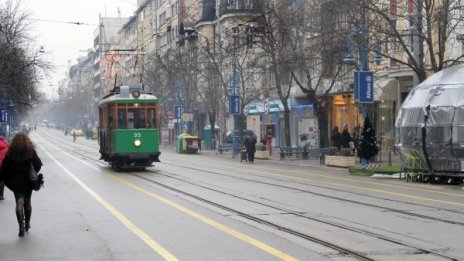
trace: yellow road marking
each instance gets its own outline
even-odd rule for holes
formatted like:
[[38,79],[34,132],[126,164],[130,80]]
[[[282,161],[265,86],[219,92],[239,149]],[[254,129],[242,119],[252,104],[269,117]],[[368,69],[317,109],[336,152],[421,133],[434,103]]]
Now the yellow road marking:
[[166,260],[175,261],[179,260],[176,257],[154,240],[141,229],[133,223],[114,207],[90,188],[52,156],[43,146],[39,145],[50,158],[61,168],[76,182],[87,192],[93,197],[122,223],[131,231],[137,236],[141,239],[150,247],[161,256]]
[[[206,217],[183,206],[144,189],[136,185],[104,171],[101,169],[91,165],[84,161],[64,151],[61,151],[66,155],[98,171],[124,185],[132,188],[151,197],[172,207],[192,217],[217,229],[235,237],[268,253],[282,260],[291,261],[299,260],[294,257],[268,245],[257,240],[252,237],[235,230]],[[82,186],[86,186],[76,177],[70,173],[67,174],[73,177]],[[64,167],[47,152],[46,152],[54,161],[67,171]],[[142,234],[143,231],[139,230]],[[50,146],[56,147],[50,144]]]

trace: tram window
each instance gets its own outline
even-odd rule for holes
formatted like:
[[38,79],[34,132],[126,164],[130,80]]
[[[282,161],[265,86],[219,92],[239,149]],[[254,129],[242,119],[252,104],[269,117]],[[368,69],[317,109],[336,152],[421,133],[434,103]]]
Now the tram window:
[[113,129],[114,127],[113,117],[109,116],[108,119],[108,127],[109,129]]
[[154,108],[150,108],[146,111],[148,111],[148,126],[146,127],[151,128],[156,128],[156,125],[155,112]]
[[145,110],[144,108],[139,108],[135,109],[131,108],[128,112],[128,128],[134,128],[136,129],[145,128],[146,124]]
[[126,127],[126,117],[125,108],[119,108],[118,111],[118,128],[121,129],[125,129]]

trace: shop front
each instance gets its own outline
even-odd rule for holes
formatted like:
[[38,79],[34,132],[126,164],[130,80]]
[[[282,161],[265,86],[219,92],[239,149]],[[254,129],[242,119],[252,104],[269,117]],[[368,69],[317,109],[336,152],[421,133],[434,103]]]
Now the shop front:
[[355,104],[354,96],[352,92],[347,93],[342,93],[336,94],[332,96],[332,106],[330,116],[330,120],[331,132],[336,126],[341,133],[346,125],[351,136],[353,136],[353,133],[359,133],[359,128],[362,127],[363,119],[361,105]]

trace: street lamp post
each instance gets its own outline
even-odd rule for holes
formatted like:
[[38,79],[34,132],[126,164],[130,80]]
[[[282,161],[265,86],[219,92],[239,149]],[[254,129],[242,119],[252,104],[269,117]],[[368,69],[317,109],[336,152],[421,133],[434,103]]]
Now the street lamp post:
[[[367,115],[367,111],[366,104],[370,104],[374,103],[374,73],[371,71],[369,71],[368,64],[368,56],[367,35],[368,31],[366,23],[365,10],[365,0],[362,0],[360,10],[361,24],[359,28],[358,32],[360,36],[360,45],[359,49],[361,62],[361,67],[356,67],[356,70],[354,72],[354,94],[356,103],[361,104],[362,108],[363,126],[364,127]],[[344,62],[358,64],[351,52],[351,45],[349,52],[345,57]],[[381,61],[380,51],[378,50],[373,60],[379,65]],[[364,166],[368,163],[366,159],[361,159],[361,165]],[[379,42],[376,43],[376,48],[379,48]]]
[[[356,67],[354,74],[354,86],[355,102],[362,104],[363,121],[367,115],[366,108],[366,103],[374,103],[374,76],[372,71],[369,71],[368,56],[368,52],[367,35],[368,31],[366,23],[365,8],[365,0],[361,1],[361,8],[360,12],[361,22],[358,32],[360,36],[360,43],[359,50],[361,67]],[[348,52],[343,61],[346,63],[357,65],[357,60],[352,53],[352,49],[351,38],[349,42]],[[377,65],[381,63],[382,59],[380,52],[380,44],[378,38],[375,45],[376,51],[374,57],[374,61]]]
[[233,28],[234,36],[234,52],[231,79],[231,83],[228,88],[232,95],[229,95],[229,113],[233,115],[233,120],[232,143],[232,147],[233,159],[235,156],[239,148],[240,140],[240,131],[237,131],[237,115],[240,115],[241,111],[241,102],[239,92],[239,88],[237,66],[238,64],[237,49],[239,46],[239,40],[240,24]]

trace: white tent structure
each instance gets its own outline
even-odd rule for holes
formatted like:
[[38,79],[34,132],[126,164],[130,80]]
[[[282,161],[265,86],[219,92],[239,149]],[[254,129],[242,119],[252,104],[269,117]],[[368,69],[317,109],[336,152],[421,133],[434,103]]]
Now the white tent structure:
[[396,132],[395,145],[399,151],[405,167],[409,169],[436,175],[447,174],[464,175],[464,64],[448,68],[433,75],[412,90],[402,105],[395,122]]

